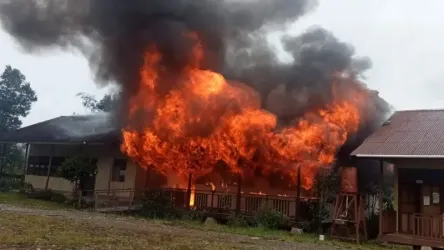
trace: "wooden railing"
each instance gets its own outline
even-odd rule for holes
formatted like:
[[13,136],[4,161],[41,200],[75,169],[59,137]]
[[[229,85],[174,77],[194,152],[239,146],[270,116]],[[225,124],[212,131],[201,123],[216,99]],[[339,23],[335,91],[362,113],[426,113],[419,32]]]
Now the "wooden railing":
[[84,190],[79,193],[78,202],[78,206],[82,208],[82,203],[87,204],[95,210],[124,210],[131,210],[135,204],[135,189],[112,189],[110,190]]
[[[297,204],[298,202],[296,197],[279,196],[255,194],[246,194],[244,193],[240,194],[240,205],[237,207],[237,199],[238,201],[237,193],[231,192],[224,192],[196,190],[194,194],[194,208],[222,214],[229,214],[235,212],[250,215],[257,213],[261,209],[266,208],[270,208],[280,212],[284,215],[290,218],[295,218],[297,213]],[[307,199],[301,198],[301,202],[307,201]],[[314,201],[317,199],[309,199]],[[235,210],[239,209],[239,211]]]
[[418,237],[432,239],[444,239],[444,216],[429,216],[422,214],[409,214],[403,213],[400,217],[399,230],[401,233],[408,234]]
[[[125,208],[130,209],[136,205],[141,204],[143,200],[160,195],[166,196],[172,202],[173,206],[180,208],[187,209],[203,210],[209,212],[228,215],[234,213],[241,213],[247,215],[252,215],[264,208],[270,208],[280,212],[284,215],[290,218],[295,218],[297,213],[297,198],[293,197],[252,194],[241,194],[237,197],[238,194],[233,192],[220,192],[208,190],[195,190],[190,194],[187,189],[161,188],[163,189],[154,189],[143,192],[137,192],[133,189],[92,190],[80,192],[78,201],[80,206],[82,202],[87,203],[96,210],[117,210]],[[301,203],[316,202],[316,198],[308,199],[301,198]],[[150,192],[149,197],[142,197]],[[236,204],[239,199],[240,205]]]
[[19,175],[3,173],[0,173],[0,180],[12,181],[17,182],[22,182],[24,179],[24,175]]

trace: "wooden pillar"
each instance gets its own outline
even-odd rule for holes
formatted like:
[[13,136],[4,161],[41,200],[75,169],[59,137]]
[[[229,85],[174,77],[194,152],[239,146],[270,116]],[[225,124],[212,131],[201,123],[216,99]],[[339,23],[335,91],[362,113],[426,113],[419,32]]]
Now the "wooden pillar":
[[295,220],[298,221],[300,217],[300,205],[301,187],[301,166],[298,166],[297,175],[297,186],[296,195],[295,212]]
[[30,144],[26,144],[25,155],[24,161],[23,178],[23,184],[25,181],[25,177],[27,173],[27,169],[29,164],[28,165],[29,160],[30,146]]
[[192,175],[193,174],[189,173],[188,180],[187,192],[186,207],[188,209],[190,209],[191,194],[192,184]]
[[239,174],[238,177],[238,183],[236,199],[236,214],[240,214],[241,206],[241,198],[242,182],[242,174]]
[[378,202],[379,218],[379,239],[382,240],[383,232],[383,204],[384,186],[384,176],[383,172],[384,168],[383,169],[384,164],[383,160],[380,160],[380,171],[379,190],[379,198]]
[[396,215],[396,233],[399,233],[399,224],[400,220],[399,205],[399,190],[398,173],[398,169],[395,165],[394,167],[395,180],[394,197],[394,203]]
[[112,163],[109,167],[108,179],[107,190],[107,197],[109,198],[110,195],[111,185],[113,172],[115,159],[112,159]]
[[47,173],[45,186],[45,190],[48,190],[50,176],[50,172],[52,164],[52,160],[54,153],[54,145],[51,145],[50,154],[49,162],[48,167]]
[[0,145],[1,146],[0,155],[0,173],[1,175],[3,173],[3,169],[5,160],[5,145],[4,143]]

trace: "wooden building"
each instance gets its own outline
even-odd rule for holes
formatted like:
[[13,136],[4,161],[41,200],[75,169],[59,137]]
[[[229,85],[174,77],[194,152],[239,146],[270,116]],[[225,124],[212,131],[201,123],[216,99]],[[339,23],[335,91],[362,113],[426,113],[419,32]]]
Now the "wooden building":
[[167,176],[156,173],[151,169],[140,165],[123,155],[120,150],[121,139],[120,131],[110,124],[109,115],[105,114],[96,114],[83,116],[63,116],[49,120],[6,133],[0,134],[0,155],[2,144],[13,143],[23,143],[27,145],[24,173],[26,182],[30,183],[37,190],[50,190],[63,193],[68,195],[72,193],[73,184],[64,179],[57,176],[57,170],[66,158],[79,155],[88,157],[95,160],[97,167],[97,173],[88,184],[87,190],[82,190],[84,197],[94,201],[96,208],[101,204],[111,204],[108,200],[113,199],[112,204],[128,204],[140,198],[147,189],[157,190],[162,189],[169,194],[177,206],[200,209],[208,211],[218,211],[225,214],[236,212],[251,214],[255,213],[263,206],[272,207],[290,218],[296,218],[297,208],[301,200],[317,200],[311,197],[310,193],[296,184],[290,185],[281,175],[274,178],[267,178],[256,176],[242,180],[228,172],[212,171],[206,179],[199,178],[192,182],[188,178],[183,179],[172,173]]
[[[413,110],[395,112],[389,120],[378,130],[364,141],[351,155],[356,158],[356,163],[359,164],[359,159],[376,159],[380,161],[381,174],[380,187],[384,191],[383,170],[383,163],[393,163],[395,176],[394,191],[394,209],[390,211],[386,209],[380,214],[379,223],[379,236],[381,241],[412,246],[417,250],[422,246],[427,246],[436,249],[444,249],[444,203],[442,195],[444,191],[444,110]],[[383,204],[381,196],[378,204]]]

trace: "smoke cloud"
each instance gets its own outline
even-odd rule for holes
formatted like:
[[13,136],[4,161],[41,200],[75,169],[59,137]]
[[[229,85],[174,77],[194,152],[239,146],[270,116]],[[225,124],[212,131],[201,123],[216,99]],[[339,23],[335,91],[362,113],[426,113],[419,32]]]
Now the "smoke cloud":
[[[180,72],[192,56],[193,41],[182,34],[196,32],[204,45],[205,58],[201,67],[221,73],[228,79],[242,82],[254,88],[260,94],[262,107],[277,115],[281,124],[290,123],[308,111],[327,105],[331,100],[334,90],[331,83],[345,75],[354,81],[339,81],[336,92],[350,93],[342,90],[355,89],[366,92],[369,97],[365,116],[358,134],[350,140],[352,144],[358,143],[384,121],[389,112],[389,105],[374,92],[358,81],[371,66],[370,58],[357,58],[353,46],[341,41],[330,32],[320,27],[313,27],[299,35],[282,37],[281,41],[285,52],[291,55],[292,61],[283,62],[278,59],[276,46],[268,42],[267,36],[270,31],[282,30],[316,7],[317,2],[310,0],[171,0],[167,1],[143,0],[122,1],[118,0],[3,0],[0,4],[0,17],[4,28],[26,51],[35,52],[56,48],[81,51],[89,60],[98,82],[104,84],[117,83],[122,89],[122,111],[127,110],[125,100],[138,91],[139,71],[142,66],[147,45],[156,44],[163,57],[162,62],[174,79],[175,72]],[[174,87],[174,81],[165,81],[162,86],[164,94]]]

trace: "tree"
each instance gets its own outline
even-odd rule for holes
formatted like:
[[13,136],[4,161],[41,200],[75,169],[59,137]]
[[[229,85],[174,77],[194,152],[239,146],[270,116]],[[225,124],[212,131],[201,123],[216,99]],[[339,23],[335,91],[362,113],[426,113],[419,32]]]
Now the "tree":
[[29,114],[32,104],[37,101],[37,97],[29,82],[27,82],[25,76],[17,69],[15,69],[8,65],[0,77],[0,132],[8,131],[20,128],[22,124],[21,118],[25,117]]
[[82,190],[85,186],[85,182],[89,179],[93,177],[97,174],[97,167],[95,162],[91,158],[80,156],[75,156],[66,159],[61,165],[58,171],[58,176],[59,176],[75,184],[75,189],[78,190],[78,189]]
[[[26,77],[18,70],[8,65],[0,77],[0,133],[3,133],[20,128],[22,124],[21,119],[27,116],[31,109],[32,104],[38,100],[34,90],[31,88],[30,83],[26,81]],[[22,162],[24,150],[20,145],[3,145],[0,149],[0,173],[6,170],[9,172],[17,172]]]
[[80,93],[76,95],[78,96],[82,99],[82,103],[84,107],[88,108],[90,111],[95,112],[101,111],[104,112],[108,112],[112,111],[117,103],[118,98],[118,94],[106,94],[103,98],[98,101],[97,101],[95,97],[89,94],[84,93]]

